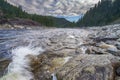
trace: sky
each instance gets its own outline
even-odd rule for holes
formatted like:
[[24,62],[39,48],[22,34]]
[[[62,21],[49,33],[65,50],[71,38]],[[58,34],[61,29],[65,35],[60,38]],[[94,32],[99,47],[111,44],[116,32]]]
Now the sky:
[[29,13],[43,15],[58,16],[58,17],[60,16],[65,17],[68,21],[68,19],[72,21],[79,20],[77,19],[81,17],[81,15],[85,14],[87,10],[88,10],[92,7],[95,7],[93,6],[99,2],[97,1],[101,1],[99,0],[18,0],[20,1],[16,0],[6,0],[11,4],[17,6],[22,6],[22,9]]
[[18,0],[20,1],[16,0],[7,0],[8,2],[14,5],[18,6],[22,6],[22,8],[26,11],[30,13],[34,13],[44,15],[62,15],[71,16],[75,15],[73,16],[79,16],[77,15],[83,14],[97,3],[98,3],[99,0]]
[[59,18],[64,18],[69,21],[72,22],[76,22],[81,18],[82,18],[83,15],[80,15],[76,16],[55,16]]

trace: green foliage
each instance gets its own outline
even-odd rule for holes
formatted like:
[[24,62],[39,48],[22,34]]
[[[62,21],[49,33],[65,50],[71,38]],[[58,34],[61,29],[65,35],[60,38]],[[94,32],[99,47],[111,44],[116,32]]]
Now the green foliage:
[[33,14],[28,14],[27,12],[23,11],[21,6],[17,7],[11,5],[5,1],[4,0],[0,0],[0,10],[2,10],[2,11],[4,15],[5,16],[1,16],[8,19],[14,18],[18,17],[16,18],[30,19],[34,21],[38,22],[43,25],[48,26],[63,27],[67,26],[71,26],[71,23],[73,25],[75,24],[68,21],[63,18],[57,18],[49,16],[44,16]]
[[100,25],[105,25],[109,24],[119,18],[120,18],[120,0],[115,0],[113,3],[112,0],[103,0],[100,2],[88,11],[81,20],[80,19],[77,23],[78,26],[100,26],[98,25],[102,26]]

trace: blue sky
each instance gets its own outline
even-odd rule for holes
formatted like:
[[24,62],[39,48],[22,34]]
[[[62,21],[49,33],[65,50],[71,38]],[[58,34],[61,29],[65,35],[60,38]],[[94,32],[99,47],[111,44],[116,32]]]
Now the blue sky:
[[64,18],[69,21],[72,22],[76,22],[84,15],[80,15],[76,16],[56,16],[59,18]]

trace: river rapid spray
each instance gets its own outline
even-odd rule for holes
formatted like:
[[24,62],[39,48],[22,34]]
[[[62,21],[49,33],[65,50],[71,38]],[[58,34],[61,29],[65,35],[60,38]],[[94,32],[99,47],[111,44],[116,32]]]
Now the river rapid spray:
[[[82,45],[84,41],[89,33],[88,31],[75,29],[47,29],[43,30],[39,30],[21,31],[11,31],[1,32],[0,36],[2,35],[1,39],[5,41],[1,43],[3,44],[1,45],[0,46],[4,49],[0,49],[2,51],[8,52],[8,54],[4,54],[7,55],[10,53],[13,53],[12,54],[12,61],[9,65],[7,69],[8,71],[0,80],[29,80],[34,79],[33,73],[31,73],[30,60],[28,59],[31,59],[25,56],[29,55],[36,56],[42,53],[43,50],[39,47],[43,47],[46,51],[49,47],[50,49],[53,48],[54,50],[58,50],[64,47],[68,46],[70,48],[74,48],[74,47]],[[63,45],[60,47],[55,47],[55,45],[50,45],[47,43],[53,44],[51,43],[55,41],[57,41],[56,45],[62,45],[57,43],[63,43],[67,45]],[[52,80],[56,80],[57,79],[56,74],[57,73],[53,73],[51,74]],[[70,57],[65,57],[65,61],[64,65],[68,60],[69,62]],[[28,45],[33,47],[37,47],[39,48],[23,47],[18,47],[21,46],[26,46]],[[13,48],[16,47],[18,48],[13,49],[12,52],[11,51],[12,47]],[[10,55],[11,58],[11,54]],[[84,48],[83,49],[84,51]]]
[[13,58],[12,56],[12,61],[9,65],[8,67],[8,71],[5,76],[3,76],[0,80],[29,80],[34,79],[34,77],[30,70],[31,70],[30,63],[30,61],[28,57],[27,56],[27,55],[31,55],[36,56],[43,52],[44,50],[42,48],[38,48],[24,47],[19,47],[12,50],[12,54]]

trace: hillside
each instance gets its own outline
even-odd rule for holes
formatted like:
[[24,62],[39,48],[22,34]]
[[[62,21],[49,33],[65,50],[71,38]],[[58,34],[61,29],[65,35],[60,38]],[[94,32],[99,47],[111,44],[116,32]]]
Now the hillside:
[[[103,0],[96,5],[94,6],[96,7],[92,8],[88,11],[87,12],[81,20],[79,20],[77,24],[79,25],[77,26],[94,26],[105,25],[110,24],[114,22],[120,18],[120,0],[113,0],[115,1],[111,0]],[[118,20],[117,23],[120,23]]]
[[120,18],[118,18],[118,19],[110,23],[112,24],[116,24],[120,23]]
[[[21,6],[17,7],[11,5],[5,1],[4,0],[0,0],[0,17],[1,19],[0,20],[4,19],[5,21],[8,20],[16,18],[27,19],[29,19],[37,22],[41,24],[41,25],[48,26],[62,27],[69,26],[71,24],[73,24],[63,18],[57,18],[49,16],[44,16],[33,14],[29,14],[26,12],[22,10]],[[65,23],[67,24],[64,24]]]

